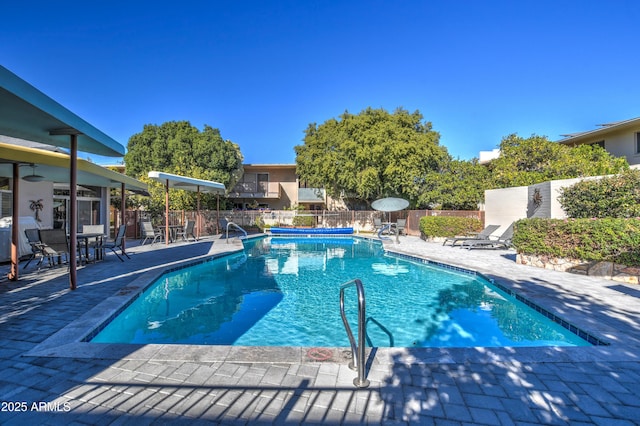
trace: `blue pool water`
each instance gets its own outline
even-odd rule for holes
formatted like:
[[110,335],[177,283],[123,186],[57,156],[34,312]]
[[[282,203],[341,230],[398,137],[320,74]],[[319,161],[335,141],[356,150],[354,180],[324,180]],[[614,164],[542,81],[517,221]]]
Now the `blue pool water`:
[[[343,283],[359,277],[365,288],[368,345],[382,347],[563,346],[590,345],[585,340],[495,288],[480,276],[429,265],[386,254],[379,243],[350,237],[334,239],[322,238],[268,238],[246,241],[244,252],[200,263],[164,274],[93,338],[92,342],[150,343],[269,346],[349,346],[339,310],[339,287]],[[345,305],[352,328],[356,331],[357,301],[354,287],[346,291]]]

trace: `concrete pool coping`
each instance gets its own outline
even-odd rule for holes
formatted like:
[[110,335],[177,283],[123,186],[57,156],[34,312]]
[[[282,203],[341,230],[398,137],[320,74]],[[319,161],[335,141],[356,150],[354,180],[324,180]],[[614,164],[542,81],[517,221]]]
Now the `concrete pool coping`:
[[[480,273],[502,286],[533,301],[610,344],[606,346],[564,347],[491,347],[459,348],[367,348],[369,364],[464,363],[486,363],[507,362],[515,357],[522,362],[637,361],[640,347],[636,338],[624,338],[625,330],[612,326],[606,321],[587,317],[579,310],[568,310],[562,300],[546,297],[536,288],[529,288],[509,278],[514,276],[507,271],[506,277],[495,272],[497,265],[485,262],[487,257],[496,256],[504,261],[510,252],[506,250],[486,251],[489,256],[481,255],[478,264],[469,265],[469,259],[460,258],[465,262],[457,262],[448,255],[466,253],[449,247],[426,254],[417,252],[415,244],[434,249],[435,245],[419,240],[415,242],[403,237],[402,243],[383,242],[388,252],[451,265]],[[85,342],[87,336],[113,317],[117,312],[166,271],[239,251],[241,247],[235,246],[223,248],[219,253],[198,256],[177,262],[164,268],[144,273],[117,292],[30,350],[24,356],[39,357],[141,360],[150,361],[178,361],[264,363],[347,362],[350,358],[350,348],[266,347],[185,345],[163,344],[110,344]],[[536,268],[517,265],[535,276]],[[569,274],[563,277],[567,281],[575,281],[576,276]]]

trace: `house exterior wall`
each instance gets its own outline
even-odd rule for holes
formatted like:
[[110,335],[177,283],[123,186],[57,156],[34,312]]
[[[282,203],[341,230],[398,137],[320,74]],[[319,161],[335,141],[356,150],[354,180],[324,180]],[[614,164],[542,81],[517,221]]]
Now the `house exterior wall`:
[[[229,199],[238,204],[250,204],[255,201],[259,204],[268,205],[270,210],[278,210],[289,209],[300,205],[299,194],[300,185],[296,170],[295,164],[286,165],[278,164],[247,164],[243,166],[244,168],[244,175],[240,182],[228,194]],[[269,178],[269,196],[263,196],[257,193],[250,193],[246,192],[247,188],[254,188],[254,177],[258,174],[268,174]],[[302,203],[305,205],[312,204],[318,205],[325,204],[325,208],[329,210],[338,210],[344,207],[344,203],[332,199],[326,195],[322,201]],[[243,186],[243,181],[248,183]],[[324,193],[324,188],[320,192]],[[311,188],[302,188],[308,190]],[[276,197],[275,192],[278,193]]]
[[624,157],[632,167],[640,167],[640,153],[637,152],[637,135],[640,131],[640,118],[626,120],[621,122],[604,125],[600,128],[592,131],[574,135],[556,142],[572,146],[583,144],[591,144],[603,141],[605,150],[615,157]]
[[30,209],[31,201],[42,200],[43,209],[39,213],[40,220],[39,224],[41,228],[53,228],[53,183],[44,181],[40,182],[29,182],[21,180],[19,184],[20,199],[18,215],[21,217],[26,216],[35,217],[35,211]]

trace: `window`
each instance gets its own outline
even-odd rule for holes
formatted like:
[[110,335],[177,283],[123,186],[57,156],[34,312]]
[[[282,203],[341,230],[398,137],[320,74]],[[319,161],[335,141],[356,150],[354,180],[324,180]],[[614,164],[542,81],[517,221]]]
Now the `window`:
[[605,149],[605,141],[603,140],[601,141],[595,142],[590,145],[594,146],[598,146],[604,149]]
[[636,132],[635,135],[635,152],[636,154],[640,154],[640,132]]
[[257,176],[258,190],[256,191],[264,194],[268,194],[269,179],[269,175],[265,173],[258,173]]

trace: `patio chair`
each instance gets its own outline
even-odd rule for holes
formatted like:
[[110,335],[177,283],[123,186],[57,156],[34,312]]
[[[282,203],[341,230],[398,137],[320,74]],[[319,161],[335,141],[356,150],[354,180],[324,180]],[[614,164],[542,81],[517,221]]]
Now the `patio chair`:
[[[233,221],[231,221],[227,218],[222,218],[219,220],[220,226],[220,231],[223,236],[227,234],[227,230],[228,224]],[[230,234],[239,232],[234,226],[230,226],[232,227],[229,227],[228,232]]]
[[49,229],[45,230],[40,230],[40,238],[42,245],[43,254],[48,258],[51,265],[55,264],[57,259],[58,264],[62,263],[62,259],[66,257],[66,263],[70,262],[70,252],[66,232],[62,229]]
[[117,253],[117,249],[120,249],[122,255],[126,256],[130,260],[130,256],[125,252],[124,245],[124,241],[126,230],[126,225],[120,225],[116,236],[113,242],[108,242],[104,244],[104,249],[109,249],[117,256],[120,261],[124,262],[124,259]]
[[185,225],[183,229],[176,232],[176,238],[181,237],[183,240],[188,241],[189,236],[191,236],[195,242],[197,239],[194,233],[195,221],[189,220],[187,220]]
[[394,232],[396,232],[398,236],[399,235],[406,235],[405,229],[406,225],[406,219],[397,219],[397,221],[395,225],[394,226]]
[[496,239],[487,238],[485,239],[479,239],[463,241],[460,246],[468,249],[479,248],[503,248],[507,249],[511,246],[511,242],[513,235],[513,224],[510,224],[500,237]]
[[162,240],[163,236],[162,232],[155,229],[150,221],[140,221],[139,226],[140,224],[140,229],[142,240],[141,245],[143,245],[149,240],[151,240],[151,245],[157,241]]
[[458,237],[451,237],[444,239],[443,246],[447,244],[447,242],[451,242],[451,246],[455,246],[459,242],[461,243],[465,241],[476,240],[484,240],[489,238],[495,230],[496,231],[501,225],[488,225],[480,232],[474,236]]
[[23,268],[27,268],[31,261],[38,258],[37,265],[39,269],[43,261],[47,257],[44,252],[44,246],[41,241],[40,237],[40,233],[38,228],[34,228],[30,229],[25,229],[24,232],[32,251],[31,255],[25,264]]
[[374,223],[374,233],[378,233],[378,232],[382,227],[382,219],[377,217],[374,217],[373,221]]
[[82,233],[89,234],[102,234],[102,236],[95,237],[91,237],[84,239],[84,244],[86,244],[86,250],[93,250],[93,261],[99,260],[104,258],[104,248],[103,244],[105,231],[105,228],[103,224],[98,224],[94,225],[83,225],[82,229]]

